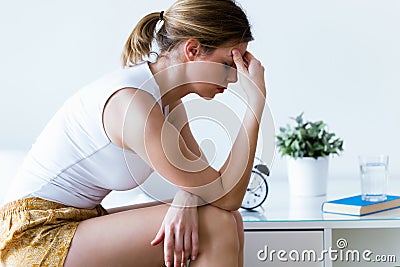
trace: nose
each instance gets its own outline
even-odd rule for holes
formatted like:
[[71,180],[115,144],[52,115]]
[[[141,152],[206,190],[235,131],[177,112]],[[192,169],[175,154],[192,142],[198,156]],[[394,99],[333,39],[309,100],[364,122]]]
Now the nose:
[[228,83],[233,83],[237,82],[238,78],[237,77],[237,70],[235,68],[231,67],[228,71],[227,73],[227,77],[226,79]]

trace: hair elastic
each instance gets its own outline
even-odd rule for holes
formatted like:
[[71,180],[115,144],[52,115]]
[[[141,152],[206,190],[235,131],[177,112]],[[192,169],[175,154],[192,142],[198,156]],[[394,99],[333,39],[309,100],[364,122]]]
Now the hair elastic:
[[162,21],[163,19],[164,11],[162,11],[161,10],[159,19]]

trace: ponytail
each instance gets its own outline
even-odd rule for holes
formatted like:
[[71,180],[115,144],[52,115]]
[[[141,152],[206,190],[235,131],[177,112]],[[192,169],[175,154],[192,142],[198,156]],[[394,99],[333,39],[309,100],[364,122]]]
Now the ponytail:
[[[236,4],[235,0],[176,0],[174,4],[166,11],[151,13],[141,19],[134,29],[126,42],[122,55],[122,66],[129,67],[142,62],[148,58],[152,52],[153,39],[157,44],[160,56],[172,50],[182,42],[191,38],[196,39],[200,42],[204,54],[210,53],[216,49],[227,44],[247,42],[253,40],[250,24],[244,11]],[[162,25],[157,29],[157,23],[162,20]]]
[[122,63],[123,67],[128,67],[134,65],[143,61],[150,54],[152,46],[152,42],[154,38],[155,31],[157,24],[160,19],[160,12],[155,12],[147,15],[139,21],[133,30],[126,42],[123,50],[122,57]]

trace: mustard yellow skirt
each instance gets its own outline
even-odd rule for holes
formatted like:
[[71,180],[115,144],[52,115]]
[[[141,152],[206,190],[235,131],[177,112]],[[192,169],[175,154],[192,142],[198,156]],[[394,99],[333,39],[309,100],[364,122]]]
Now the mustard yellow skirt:
[[79,223],[84,220],[99,216],[106,215],[107,211],[100,205],[93,209],[81,209],[67,206],[38,198],[27,198],[8,203],[0,209],[0,266],[12,267],[49,266],[63,266],[66,257],[72,240]]

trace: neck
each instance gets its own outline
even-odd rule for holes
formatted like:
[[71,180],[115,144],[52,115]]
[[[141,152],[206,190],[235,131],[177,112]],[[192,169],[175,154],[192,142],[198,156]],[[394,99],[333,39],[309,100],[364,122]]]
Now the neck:
[[154,63],[149,64],[150,69],[160,89],[161,99],[163,107],[170,105],[174,103],[188,94],[191,93],[190,86],[179,81],[185,81],[184,75],[185,75],[184,65],[177,62],[173,62],[165,57],[159,57],[157,61]]

